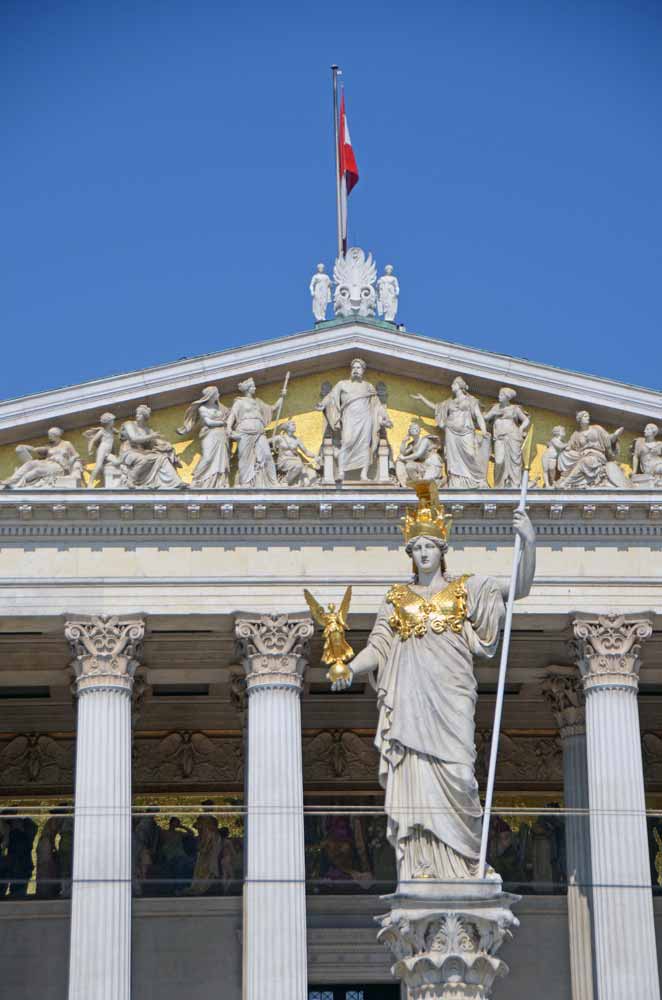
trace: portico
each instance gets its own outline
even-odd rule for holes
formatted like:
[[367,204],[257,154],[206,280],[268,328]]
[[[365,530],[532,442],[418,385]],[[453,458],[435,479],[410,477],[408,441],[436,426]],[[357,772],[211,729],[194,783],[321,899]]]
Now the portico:
[[[366,679],[344,694],[331,695],[302,590],[308,587],[320,602],[337,601],[351,582],[350,638],[356,653],[363,648],[386,589],[412,576],[401,542],[400,520],[414,496],[392,474],[400,438],[420,411],[407,401],[418,389],[434,401],[446,394],[457,371],[483,399],[496,399],[501,380],[515,385],[522,404],[544,430],[586,404],[605,425],[623,424],[632,442],[644,419],[662,412],[659,395],[520,362],[350,321],[256,349],[170,366],[88,387],[51,393],[31,402],[0,404],[1,459],[8,464],[15,441],[38,437],[57,418],[73,442],[104,407],[123,420],[148,395],[152,425],[171,444],[192,396],[217,379],[223,391],[207,400],[223,407],[235,383],[262,365],[256,393],[274,406],[288,370],[291,374],[286,402],[306,449],[326,455],[328,476],[269,488],[234,487],[234,463],[226,487],[202,490],[189,486],[200,456],[194,435],[177,440],[172,461],[187,488],[10,489],[0,492],[0,692],[4,721],[0,731],[0,808],[17,808],[35,820],[34,861],[27,898],[1,898],[0,919],[11,947],[3,958],[14,996],[22,1000],[26,964],[31,964],[30,996],[119,998],[182,995],[201,1000],[221,981],[229,998],[263,998],[266,983],[283,1000],[306,1000],[309,987],[396,983],[374,922],[393,880],[393,861],[383,835],[383,795],[377,781],[375,693]],[[659,898],[652,895],[656,824],[662,832],[662,651],[659,554],[662,537],[662,493],[656,488],[546,489],[537,480],[527,504],[537,535],[537,572],[530,595],[516,605],[498,773],[491,862],[522,901],[514,909],[521,926],[498,954],[510,967],[507,983],[494,988],[524,999],[544,977],[554,1000],[609,1000],[634,983],[656,997],[655,922],[661,918]],[[454,522],[449,562],[451,573],[507,577],[510,567],[515,490],[441,487]],[[326,434],[322,404],[356,355],[366,360],[380,425],[368,481],[337,482],[337,444]],[[482,793],[494,710],[496,665],[477,660],[477,776]],[[582,628],[613,629],[614,617],[640,631],[606,681],[599,650]],[[52,819],[54,855],[67,853],[60,817],[75,818],[71,874],[59,870],[55,894],[34,892],[49,866],[44,824]],[[621,922],[620,951],[609,942],[616,915]],[[33,960],[42,943],[50,959],[43,969]]]

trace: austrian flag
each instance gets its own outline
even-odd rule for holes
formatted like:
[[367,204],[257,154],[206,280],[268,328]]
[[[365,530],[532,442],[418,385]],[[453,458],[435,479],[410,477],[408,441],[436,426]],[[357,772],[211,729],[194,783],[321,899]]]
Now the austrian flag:
[[348,196],[358,181],[359,177],[358,169],[351,141],[346,114],[344,92],[341,97],[338,134],[339,138],[339,163],[340,185],[341,229],[343,253],[347,251],[347,202]]

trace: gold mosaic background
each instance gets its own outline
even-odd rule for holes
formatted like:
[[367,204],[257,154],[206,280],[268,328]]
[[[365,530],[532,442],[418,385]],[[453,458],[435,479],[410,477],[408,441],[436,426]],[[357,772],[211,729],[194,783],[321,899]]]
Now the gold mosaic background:
[[[419,392],[435,403],[449,395],[449,389],[431,382],[407,378],[370,369],[367,376],[374,385],[383,382],[386,387],[388,412],[394,426],[388,434],[395,455],[413,418],[429,431],[436,430],[431,410],[410,398],[412,393]],[[325,382],[333,383],[347,377],[347,365],[323,373],[291,379],[282,419],[295,418],[298,436],[311,451],[316,452],[320,446],[324,427],[324,416],[313,408],[320,399],[321,386]],[[175,430],[182,423],[186,404],[153,411],[151,426],[173,443],[182,462],[179,474],[188,483],[199,454],[199,446],[196,433],[182,439]],[[574,423],[569,416],[560,416],[549,410],[527,407],[534,424],[534,461],[532,465],[532,478],[542,486],[541,458],[554,426],[564,424],[568,438],[574,429]],[[18,464],[14,445],[2,445],[0,449],[0,480],[9,477]],[[93,456],[87,456],[87,442],[81,429],[65,433],[65,437],[72,442],[86,462],[87,471],[91,471],[94,465]],[[631,449],[635,435],[625,432],[621,439],[621,465],[627,473],[631,472]],[[280,385],[258,388],[258,395],[268,403],[273,403],[278,396]],[[478,396],[484,411],[495,402],[495,397]],[[30,439],[20,443],[40,446],[46,443],[44,437]],[[234,393],[222,396],[222,402],[229,407],[235,397]],[[191,390],[191,400],[198,397],[196,391]],[[492,468],[487,478],[492,483]],[[615,427],[608,426],[606,430],[613,431]],[[87,426],[95,426],[94,420]]]

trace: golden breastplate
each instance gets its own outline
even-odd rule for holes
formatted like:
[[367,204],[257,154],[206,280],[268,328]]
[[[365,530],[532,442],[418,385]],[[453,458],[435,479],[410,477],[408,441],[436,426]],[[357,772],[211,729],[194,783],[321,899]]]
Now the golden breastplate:
[[470,573],[453,581],[443,590],[428,599],[418,594],[407,585],[397,584],[390,588],[386,596],[387,602],[393,606],[393,612],[389,619],[389,624],[403,641],[413,636],[424,636],[429,628],[437,635],[449,630],[459,634],[467,617],[467,599],[466,582]]

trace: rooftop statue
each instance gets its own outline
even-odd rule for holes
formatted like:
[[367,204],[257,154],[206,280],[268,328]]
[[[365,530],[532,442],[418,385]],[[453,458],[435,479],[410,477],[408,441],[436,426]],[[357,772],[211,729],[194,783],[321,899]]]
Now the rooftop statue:
[[407,437],[402,441],[395,467],[397,479],[401,486],[408,488],[409,484],[419,480],[436,481],[441,485],[445,485],[445,478],[443,472],[443,464],[440,452],[440,439],[435,435],[423,434],[419,423],[413,421],[409,427]]
[[[497,650],[509,587],[506,581],[478,575],[450,576],[446,564],[450,523],[432,484],[418,483],[419,508],[407,512],[403,529],[406,553],[413,561],[415,575],[411,584],[396,584],[387,591],[365,648],[346,665],[347,676],[333,683],[332,690],[345,690],[357,676],[375,673],[379,715],[376,742],[380,755],[379,777],[385,796],[389,840],[396,852],[399,882],[422,878],[449,879],[477,878],[482,815],[475,773],[474,717],[477,695],[473,656],[491,658]],[[524,544],[517,572],[516,598],[528,596],[535,574],[535,533],[527,514],[516,511],[512,525]]]
[[658,432],[658,426],[651,422],[645,426],[643,436],[636,439],[633,448],[633,471],[631,479],[632,485],[639,488],[662,488],[662,442],[657,440]]
[[358,470],[362,481],[368,481],[370,468],[376,458],[381,429],[392,426],[387,411],[373,385],[365,380],[366,363],[358,358],[351,361],[350,378],[339,381],[315,407],[324,412],[330,429],[334,432],[339,432],[340,442],[337,458],[337,478],[342,481],[347,473]]
[[559,455],[557,463],[559,477],[554,485],[558,488],[569,489],[581,489],[606,487],[627,488],[631,485],[617,461],[619,450],[619,438],[623,432],[622,426],[610,435],[601,425],[591,423],[589,411],[581,410],[576,415],[578,428],[571,436],[566,447]]
[[181,436],[189,435],[198,424],[201,453],[193,473],[191,486],[196,489],[208,490],[229,487],[230,453],[227,425],[230,410],[220,402],[220,396],[218,388],[211,386],[204,389],[200,398],[194,401],[186,410],[183,424],[176,430]]
[[296,423],[292,420],[288,420],[277,429],[270,443],[275,455],[278,476],[284,485],[306,487],[314,484],[318,479],[319,462],[316,456],[308,450],[296,434]]
[[115,427],[115,415],[110,412],[104,412],[99,419],[99,425],[84,431],[83,434],[88,443],[88,454],[95,454],[95,463],[93,471],[89,478],[88,487],[93,488],[97,480],[103,477],[103,486],[109,488],[116,487],[121,489],[120,475],[118,471],[119,460],[114,453],[115,444],[120,432]]
[[375,287],[376,275],[376,266],[371,254],[366,255],[361,248],[350,248],[345,255],[337,258],[334,267],[334,314],[344,318],[355,316],[364,317],[374,317],[377,303]]
[[531,421],[529,416],[519,405],[514,403],[516,392],[513,388],[503,387],[498,392],[498,402],[492,406],[484,416],[486,425],[492,422],[493,449],[494,453],[494,487],[498,489],[519,488],[522,480],[523,466],[522,449]]
[[63,430],[57,427],[51,427],[47,434],[48,442],[47,446],[38,446],[20,445],[16,447],[16,452],[21,464],[8,479],[0,482],[0,489],[31,489],[52,488],[75,489],[84,485],[82,460],[74,446],[63,438]]
[[547,445],[542,457],[543,482],[544,488],[553,488],[555,484],[558,474],[558,463],[559,457],[563,451],[567,448],[568,444],[566,437],[566,428],[562,425],[557,425],[552,430],[552,436]]
[[266,427],[280,411],[286,392],[285,385],[275,405],[271,406],[256,398],[256,384],[252,377],[241,382],[237,387],[241,395],[234,400],[227,422],[227,429],[231,439],[237,441],[238,468],[234,485],[241,487],[273,488],[278,486],[277,470],[266,434]]
[[127,421],[121,426],[119,455],[120,461],[119,474],[125,482],[125,486],[131,489],[181,489],[186,485],[179,476],[177,470],[180,464],[173,445],[157,432],[152,430],[150,426],[151,408],[146,405],[141,405],[136,408],[134,420]]
[[452,396],[438,404],[433,403],[420,393],[412,394],[411,398],[422,402],[434,412],[437,425],[444,433],[444,454],[449,487],[465,489],[487,488],[487,470],[490,453],[490,439],[485,421],[477,399],[470,395],[467,384],[459,375],[453,381],[451,386]]
[[325,272],[325,268],[323,263],[319,263],[313,276],[310,283],[310,291],[312,298],[312,310],[316,322],[321,322],[326,320],[326,316],[327,308],[331,301],[331,279]]
[[395,322],[397,312],[400,289],[398,279],[393,273],[393,267],[390,263],[385,266],[385,273],[377,280],[377,290],[378,300],[377,307],[378,315],[383,317],[387,322]]

